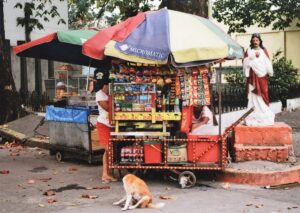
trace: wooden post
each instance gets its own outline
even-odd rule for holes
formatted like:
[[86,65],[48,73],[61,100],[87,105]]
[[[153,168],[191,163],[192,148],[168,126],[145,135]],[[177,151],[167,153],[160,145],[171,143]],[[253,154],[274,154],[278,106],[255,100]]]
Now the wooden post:
[[[25,57],[20,57],[20,91],[23,93],[27,93],[28,91],[28,85],[27,68],[27,62]],[[20,45],[26,42],[24,41],[17,41],[17,44]]]
[[42,82],[41,67],[41,60],[39,59],[35,59],[35,91],[40,95],[42,92]]
[[48,79],[50,79],[54,78],[54,62],[50,60],[48,60]]

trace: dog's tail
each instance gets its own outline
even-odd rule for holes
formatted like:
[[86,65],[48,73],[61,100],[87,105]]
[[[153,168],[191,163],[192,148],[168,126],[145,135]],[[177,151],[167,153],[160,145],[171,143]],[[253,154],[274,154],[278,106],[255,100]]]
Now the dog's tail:
[[152,204],[154,203],[150,203],[146,206],[149,208],[153,208],[157,209],[161,208],[165,206],[165,203],[159,202],[161,203]]

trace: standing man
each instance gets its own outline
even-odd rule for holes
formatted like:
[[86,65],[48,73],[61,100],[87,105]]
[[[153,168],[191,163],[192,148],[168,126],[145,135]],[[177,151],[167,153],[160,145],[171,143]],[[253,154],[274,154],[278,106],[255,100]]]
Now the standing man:
[[245,75],[247,78],[247,89],[246,89],[248,96],[248,109],[254,107],[254,111],[246,119],[246,125],[251,126],[264,126],[273,125],[275,116],[273,112],[269,109],[269,103],[268,80],[269,76],[273,76],[273,68],[268,53],[266,49],[263,45],[263,41],[258,33],[252,35],[250,42],[250,46],[245,53],[243,64],[243,68]]
[[112,126],[109,123],[109,96],[108,98],[109,92],[109,75],[107,71],[104,72],[98,73],[97,74],[97,84],[99,91],[96,92],[96,101],[98,106],[99,114],[98,118],[97,119],[97,129],[99,137],[100,144],[104,146],[105,150],[103,157],[102,179],[102,183],[108,183],[113,181],[117,181],[112,175],[109,170],[108,165],[108,147],[110,136]]

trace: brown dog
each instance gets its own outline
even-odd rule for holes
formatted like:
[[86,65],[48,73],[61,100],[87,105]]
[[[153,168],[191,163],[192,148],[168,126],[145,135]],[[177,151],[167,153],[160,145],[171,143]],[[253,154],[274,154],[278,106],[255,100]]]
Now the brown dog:
[[126,194],[122,199],[118,201],[113,203],[113,205],[121,205],[125,203],[124,207],[121,209],[124,210],[134,209],[138,207],[143,208],[147,207],[150,208],[162,208],[164,205],[164,203],[159,203],[155,205],[152,202],[153,198],[151,193],[150,192],[148,187],[144,181],[136,176],[132,174],[127,174],[127,175],[123,177],[123,183]]

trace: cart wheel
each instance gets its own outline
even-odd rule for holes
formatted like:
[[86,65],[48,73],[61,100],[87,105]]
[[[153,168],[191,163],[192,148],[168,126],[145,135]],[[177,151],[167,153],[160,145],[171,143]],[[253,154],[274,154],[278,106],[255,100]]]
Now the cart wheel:
[[56,152],[56,159],[59,163],[60,162],[63,160],[63,153],[59,152]]
[[193,187],[196,183],[196,177],[194,173],[190,171],[185,171],[180,173],[178,178],[178,182],[182,189],[183,188],[189,188]]

